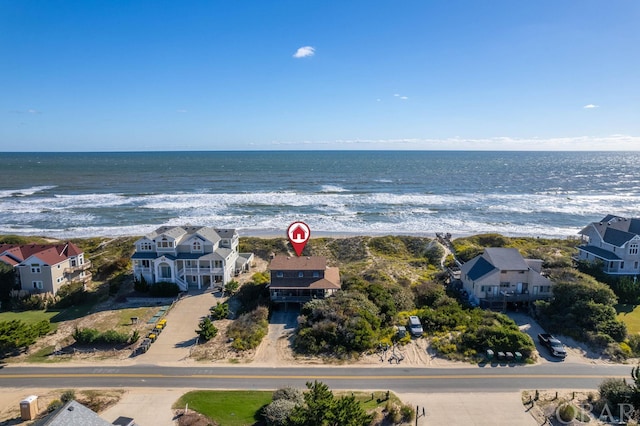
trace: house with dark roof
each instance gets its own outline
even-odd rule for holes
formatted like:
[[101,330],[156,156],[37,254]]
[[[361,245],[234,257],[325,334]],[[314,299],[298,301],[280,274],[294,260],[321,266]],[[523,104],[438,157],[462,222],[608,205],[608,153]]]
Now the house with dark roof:
[[601,263],[603,272],[614,275],[636,275],[640,273],[640,218],[628,218],[612,215],[607,215],[601,221],[590,223],[578,233],[582,236],[582,244],[578,247],[578,254],[575,260]]
[[177,284],[181,290],[186,291],[190,288],[224,287],[236,275],[249,269],[253,259],[253,253],[239,253],[239,234],[233,229],[218,229],[201,226],[163,226],[135,242],[135,252],[132,257],[134,276],[139,279],[143,277],[150,284],[161,282],[172,282]]
[[84,252],[72,242],[61,244],[28,244],[24,245],[10,244],[0,244],[0,261],[13,267],[16,274],[16,279],[22,290],[32,293],[51,293],[55,295],[62,285],[73,282],[81,282],[85,284],[89,282],[92,276],[90,271],[91,263],[84,258]]
[[463,264],[460,269],[460,277],[463,286],[472,304],[491,307],[512,302],[519,303],[527,303],[534,300],[550,298],[553,284],[548,278],[542,275],[542,260],[536,259],[524,259],[516,248],[486,248],[483,253]]
[[269,267],[271,277],[269,287],[271,301],[284,304],[293,303],[305,303],[314,299],[323,299],[333,294],[341,288],[339,268],[327,266],[327,258],[320,256],[313,256],[291,257],[283,255],[277,255],[271,261]]

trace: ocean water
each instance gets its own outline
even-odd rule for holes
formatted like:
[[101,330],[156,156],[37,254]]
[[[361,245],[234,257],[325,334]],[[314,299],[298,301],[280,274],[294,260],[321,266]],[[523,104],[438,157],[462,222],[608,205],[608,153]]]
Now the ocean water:
[[436,232],[450,232],[455,236],[493,231],[512,236],[573,237],[585,225],[610,213],[630,217],[640,217],[640,152],[543,152],[355,151],[271,152],[138,152],[116,153],[0,153],[0,234],[41,235],[61,238],[95,236],[142,235],[162,225],[187,224],[237,228],[242,235],[285,235],[287,226],[294,221],[305,221],[311,228],[312,236],[403,234],[432,236]]

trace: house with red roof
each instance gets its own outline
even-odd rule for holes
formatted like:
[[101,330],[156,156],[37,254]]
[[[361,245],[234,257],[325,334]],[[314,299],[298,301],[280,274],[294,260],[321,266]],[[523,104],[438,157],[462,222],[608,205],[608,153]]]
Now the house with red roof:
[[32,293],[51,293],[55,295],[62,285],[73,282],[81,282],[85,284],[91,280],[91,275],[90,271],[91,263],[84,258],[84,252],[73,243],[69,242],[61,244],[26,244],[22,245],[12,244],[0,244],[0,261],[13,267],[16,274],[16,280],[22,290]]
[[271,277],[269,288],[271,302],[284,304],[293,303],[305,303],[313,299],[323,299],[335,293],[341,288],[339,268],[327,266],[327,258],[320,256],[311,256],[291,257],[283,255],[278,255],[271,260],[269,268]]

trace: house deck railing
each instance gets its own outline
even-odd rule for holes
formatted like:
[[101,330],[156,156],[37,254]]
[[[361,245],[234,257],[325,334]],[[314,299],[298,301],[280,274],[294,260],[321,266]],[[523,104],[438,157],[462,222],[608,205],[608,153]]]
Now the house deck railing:
[[91,268],[92,265],[90,261],[85,261],[84,263],[79,265],[74,266],[70,266],[66,268],[62,271],[66,274],[70,274],[76,272],[85,271]]

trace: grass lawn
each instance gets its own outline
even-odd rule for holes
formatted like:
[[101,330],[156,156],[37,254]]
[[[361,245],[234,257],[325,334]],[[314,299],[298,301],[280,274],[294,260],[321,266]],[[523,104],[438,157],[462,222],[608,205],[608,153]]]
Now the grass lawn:
[[273,391],[192,391],[183,395],[173,407],[183,409],[188,402],[188,408],[194,410],[225,426],[246,426],[255,424],[258,420],[257,415],[261,407],[271,402]]
[[[27,324],[31,324],[36,323],[43,320],[50,320],[59,313],[55,312],[35,310],[30,311],[14,312],[4,312],[0,313],[0,322],[4,321],[21,320]],[[55,331],[57,327],[57,324],[51,323],[52,331]]]
[[[336,391],[334,394],[336,398],[353,395],[357,401],[359,401],[364,409],[369,412],[377,408],[385,408],[387,401],[387,393],[384,391],[367,392],[355,391],[354,392]],[[389,392],[389,400],[393,403],[401,404],[400,400],[393,392]]]
[[[175,403],[173,408],[183,409],[188,402],[188,408],[194,410],[225,426],[249,426],[254,424],[259,420],[258,415],[261,408],[271,402],[273,391],[192,391],[185,394]],[[357,401],[361,403],[363,408],[369,412],[377,408],[384,408],[387,402],[387,395],[386,391],[364,392],[357,392],[339,391],[334,393],[336,398],[353,394]],[[400,404],[401,400],[391,391],[388,398],[392,402]]]
[[622,321],[626,324],[629,335],[630,334],[640,333],[640,305],[633,305],[619,304],[615,306],[617,314],[617,319]]

